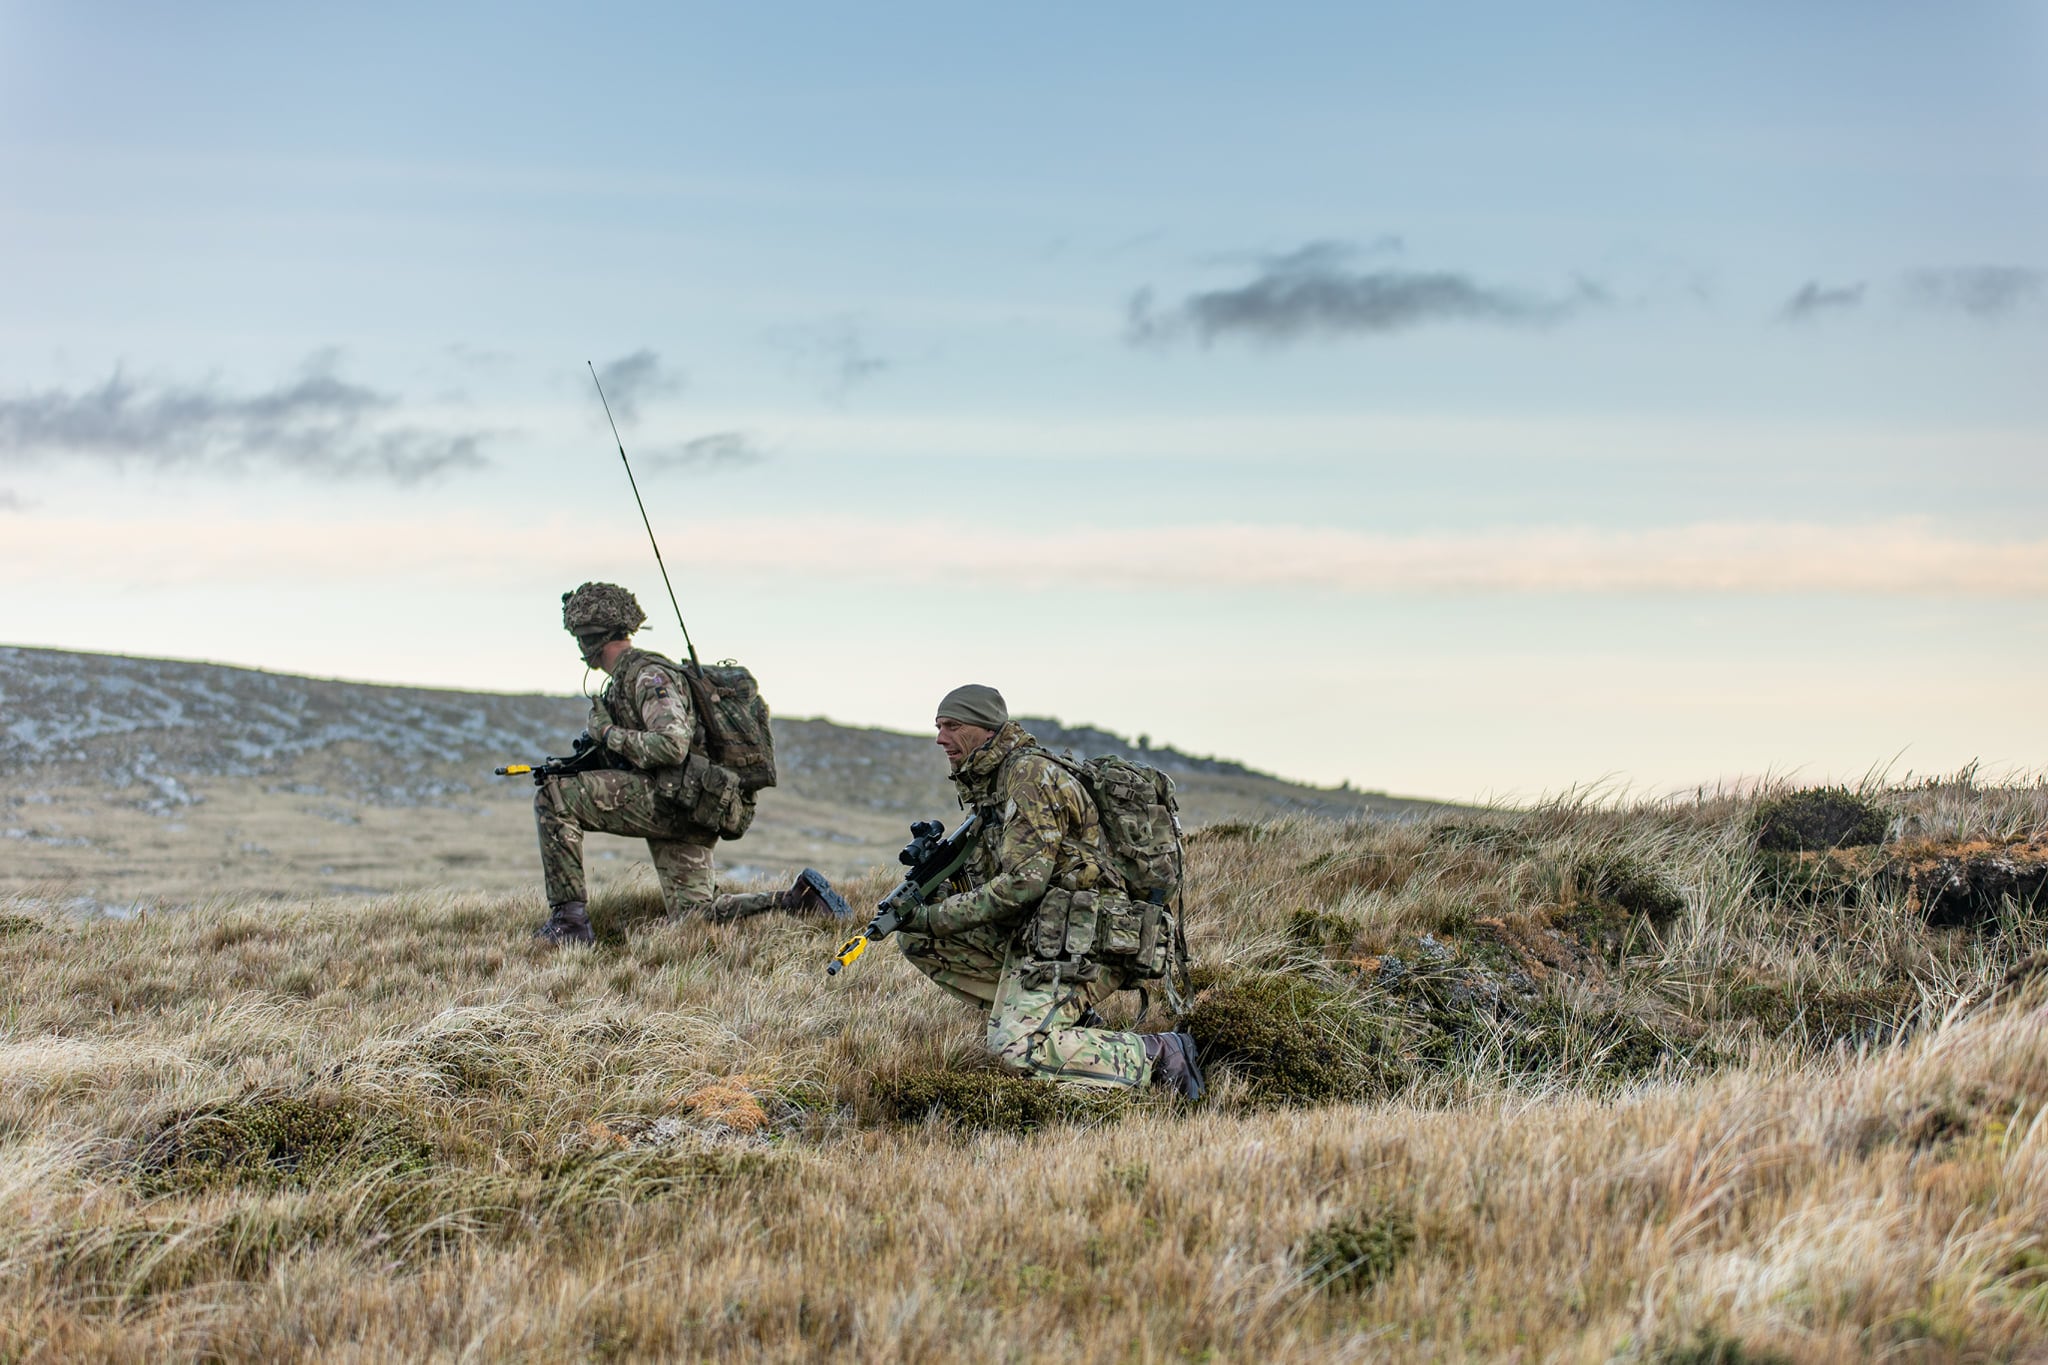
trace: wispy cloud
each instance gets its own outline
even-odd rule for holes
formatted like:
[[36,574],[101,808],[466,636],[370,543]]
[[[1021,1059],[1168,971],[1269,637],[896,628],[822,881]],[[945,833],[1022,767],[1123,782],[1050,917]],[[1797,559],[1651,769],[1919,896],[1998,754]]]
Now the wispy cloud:
[[8,489],[0,489],[0,512],[18,513],[28,510],[28,503],[15,492]]
[[1779,309],[1779,319],[1788,322],[1807,322],[1827,314],[1851,311],[1862,305],[1867,286],[1862,282],[1841,286],[1825,286],[1816,281],[1809,281],[1790,297]]
[[642,348],[595,367],[613,414],[629,425],[641,419],[643,402],[655,396],[680,392],[686,382],[681,374],[663,365],[658,353],[650,349]]
[[1977,319],[1995,320],[2048,305],[2048,272],[2024,267],[2004,266],[1967,266],[1911,271],[1904,280],[1908,300],[1923,307],[1960,312]]
[[[2048,600],[2048,538],[1992,540],[1909,521],[1838,525],[1799,523],[1704,523],[1639,531],[1556,526],[1430,535],[1404,535],[1301,526],[1220,525],[1138,528],[987,529],[962,539],[947,524],[835,518],[720,519],[703,523],[669,549],[669,561],[715,571],[740,560],[757,561],[762,543],[778,546],[760,572],[797,579],[1065,592],[1116,589],[1190,595],[1229,590],[1366,594],[1635,594],[1770,596],[1825,594],[1883,597],[1975,596]],[[166,584],[234,581],[253,572],[331,581],[416,580],[499,583],[588,571],[591,528],[565,521],[511,544],[494,524],[445,518],[351,526],[325,521],[200,522],[37,517],[0,537],[0,574],[64,573],[81,580]]]
[[495,348],[475,346],[467,343],[457,342],[443,346],[443,353],[458,364],[478,371],[494,371],[501,370],[510,364],[513,359],[511,352]]
[[690,470],[740,467],[762,463],[768,456],[747,433],[740,431],[719,431],[695,438],[668,449],[655,451],[646,457],[645,466],[650,474]]
[[0,465],[22,466],[55,458],[83,458],[162,469],[186,468],[239,473],[254,468],[283,469],[333,479],[368,478],[410,484],[446,471],[483,467],[486,432],[435,429],[402,421],[398,397],[340,379],[331,353],[311,357],[297,378],[265,391],[235,394],[215,384],[181,385],[134,380],[118,370],[102,385],[84,390],[50,389],[0,398]]
[[1481,282],[1460,272],[1414,270],[1389,265],[1357,270],[1351,262],[1361,253],[1349,243],[1312,242],[1294,251],[1260,258],[1256,276],[1237,287],[1197,292],[1162,307],[1150,287],[1136,292],[1127,307],[1126,339],[1134,345],[1159,345],[1192,335],[1205,343],[1236,336],[1273,345],[1306,339],[1394,333],[1437,322],[1527,326],[1554,324],[1606,299],[1602,288],[1583,281],[1566,295],[1547,296]]
[[842,401],[854,389],[864,385],[892,369],[893,361],[872,349],[860,323],[852,317],[840,317],[812,326],[781,328],[771,334],[769,340],[790,355],[793,369],[821,381],[826,397]]

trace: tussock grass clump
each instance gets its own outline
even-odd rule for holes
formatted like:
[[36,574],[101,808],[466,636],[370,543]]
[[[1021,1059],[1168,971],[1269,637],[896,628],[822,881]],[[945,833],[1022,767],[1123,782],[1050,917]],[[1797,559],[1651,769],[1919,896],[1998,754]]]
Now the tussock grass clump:
[[1305,1237],[1297,1250],[1307,1280],[1317,1288],[1352,1293],[1362,1292],[1386,1278],[1411,1251],[1417,1239],[1414,1218],[1404,1209],[1390,1207],[1368,1209],[1334,1218]]
[[1776,1351],[1758,1349],[1713,1327],[1700,1326],[1689,1339],[1661,1344],[1653,1348],[1644,1358],[1646,1365],[1792,1365],[1792,1358]]
[[1752,816],[1756,847],[1763,852],[1802,852],[1873,845],[1884,841],[1889,823],[1888,814],[1873,802],[1840,786],[1801,790],[1760,803]]
[[265,1186],[306,1185],[340,1171],[397,1174],[423,1169],[435,1154],[432,1145],[404,1119],[351,1102],[341,1095],[256,1094],[168,1116],[144,1142],[134,1164],[140,1186],[153,1192],[187,1190],[223,1183]]
[[1733,982],[1723,994],[1721,1008],[1727,1016],[1752,1020],[1766,1036],[1777,1038],[1794,1035],[1809,1046],[1827,1047],[1837,1042],[1886,1042],[1907,1030],[1924,1004],[1919,989],[1909,980],[1875,986],[1830,988],[1792,980],[1746,980]]
[[1383,1039],[1380,1022],[1359,997],[1337,985],[1306,975],[1250,972],[1226,976],[1199,990],[1184,1025],[1200,1047],[1204,1066],[1225,1068],[1242,1080],[1254,1101],[1271,1104],[1314,1104],[1380,1096],[1397,1087],[1401,1078]]
[[1627,1011],[1578,1008],[1568,1001],[1550,996],[1521,1011],[1505,1035],[1503,1053],[1510,1069],[1529,1075],[1599,1082],[1625,1081],[1653,1073],[1671,1057],[1711,1063],[1714,1055],[1707,1049],[1686,1050]]
[[1325,910],[1304,906],[1296,909],[1289,917],[1286,930],[1288,938],[1295,943],[1315,948],[1341,948],[1351,943],[1358,935],[1360,927],[1357,921],[1347,916]]
[[875,1085],[875,1100],[883,1114],[899,1123],[917,1123],[936,1118],[965,1130],[1026,1133],[1056,1124],[1109,1122],[1121,1116],[1131,1102],[1124,1092],[1057,1085],[992,1069],[924,1069],[905,1072]]
[[1578,863],[1574,872],[1575,878],[1595,899],[1610,903],[1655,925],[1665,925],[1681,916],[1686,908],[1684,898],[1664,873],[1640,856],[1624,853],[1587,858]]

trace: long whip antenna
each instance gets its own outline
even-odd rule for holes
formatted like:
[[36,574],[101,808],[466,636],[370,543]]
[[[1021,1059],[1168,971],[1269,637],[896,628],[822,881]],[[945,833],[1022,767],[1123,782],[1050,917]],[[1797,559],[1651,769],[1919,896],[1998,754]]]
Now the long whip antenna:
[[610,408],[592,362],[586,361],[603,405],[623,464],[666,589],[683,635],[692,666],[702,668],[675,596],[660,550],[648,517]]

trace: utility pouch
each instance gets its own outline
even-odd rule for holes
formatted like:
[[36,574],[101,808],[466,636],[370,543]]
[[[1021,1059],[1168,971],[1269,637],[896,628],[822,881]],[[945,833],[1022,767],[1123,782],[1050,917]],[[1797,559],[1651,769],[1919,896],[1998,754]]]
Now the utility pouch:
[[1082,889],[1073,893],[1066,915],[1065,952],[1068,959],[1078,962],[1088,960],[1092,954],[1099,925],[1099,910],[1108,893]]
[[1032,956],[1042,962],[1058,961],[1065,952],[1068,914],[1074,894],[1054,885],[1048,889],[1036,908],[1031,925],[1029,943]]
[[[1147,912],[1156,911],[1156,906],[1119,897],[1116,905],[1101,917],[1102,951],[1120,958],[1136,958],[1145,939]],[[1156,926],[1153,935],[1156,939]]]
[[736,771],[691,752],[680,766],[659,770],[655,775],[656,792],[691,822],[726,839],[738,838],[752,822],[755,803],[747,797]]
[[1119,894],[1113,906],[1102,915],[1102,940],[1098,956],[1107,957],[1133,979],[1151,979],[1163,975],[1166,967],[1166,948],[1171,932],[1171,916],[1164,906],[1150,901],[1135,902]]

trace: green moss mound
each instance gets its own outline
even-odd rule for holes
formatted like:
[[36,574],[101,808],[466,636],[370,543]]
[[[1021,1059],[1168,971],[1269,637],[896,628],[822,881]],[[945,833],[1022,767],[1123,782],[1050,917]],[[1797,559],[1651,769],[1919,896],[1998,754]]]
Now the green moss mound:
[[1397,1087],[1400,1076],[1375,1020],[1360,1000],[1337,987],[1309,977],[1272,974],[1246,974],[1224,979],[1199,991],[1183,1027],[1196,1038],[1204,1067],[1226,1067],[1245,1081],[1254,1100],[1302,1104],[1375,1097]]
[[1887,814],[1875,804],[1840,786],[1799,791],[1759,804],[1753,819],[1756,849],[1763,852],[1804,852],[1838,848],[1861,847],[1884,842],[1888,824]]
[[371,1171],[402,1172],[424,1169],[434,1150],[421,1134],[398,1116],[349,1102],[345,1097],[273,1093],[254,1095],[169,1116],[145,1142],[135,1165],[143,1188],[159,1193],[224,1183],[304,1187],[324,1177]]
[[1340,1217],[1309,1234],[1296,1249],[1307,1277],[1316,1287],[1343,1292],[1360,1292],[1385,1279],[1413,1248],[1416,1238],[1415,1223],[1405,1211],[1397,1209],[1375,1209]]
[[981,1131],[1028,1132],[1056,1123],[1101,1122],[1119,1116],[1130,1101],[1124,1093],[1012,1075],[994,1070],[931,1069],[907,1072],[879,1083],[874,1093],[884,1115],[898,1122],[917,1123],[936,1116],[962,1128]]

